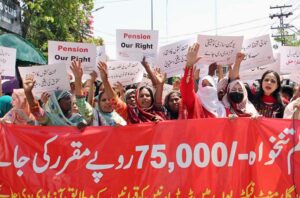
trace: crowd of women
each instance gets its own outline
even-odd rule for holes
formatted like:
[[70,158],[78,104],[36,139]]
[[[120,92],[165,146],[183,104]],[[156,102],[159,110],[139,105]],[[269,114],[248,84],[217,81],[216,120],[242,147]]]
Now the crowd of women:
[[[258,82],[258,86],[249,85],[243,82],[239,77],[240,64],[246,55],[238,53],[234,64],[229,67],[229,72],[224,76],[222,67],[214,63],[210,65],[210,69],[207,75],[199,79],[199,71],[195,66],[200,59],[198,56],[199,44],[190,46],[186,56],[187,60],[183,76],[180,80],[174,83],[173,90],[163,99],[163,87],[166,80],[166,75],[161,74],[159,70],[153,70],[145,59],[141,62],[152,82],[152,87],[135,85],[124,87],[119,84],[115,86],[108,81],[108,70],[105,62],[99,62],[98,66],[102,83],[96,83],[96,72],[91,73],[91,78],[82,84],[83,71],[80,62],[72,62],[71,68],[74,78],[71,82],[71,91],[59,90],[51,94],[43,93],[38,101],[32,92],[35,82],[34,76],[28,75],[23,81],[23,88],[14,90],[11,96],[4,95],[0,97],[0,112],[1,122],[22,125],[37,125],[76,126],[81,129],[86,126],[121,126],[146,122],[158,122],[166,120],[210,118],[226,118],[233,119],[237,117],[249,117],[253,119],[260,119],[261,117],[274,118],[300,119],[300,88],[296,85],[287,89],[282,89],[280,75],[274,71],[266,71]],[[213,77],[216,72],[218,79]]]

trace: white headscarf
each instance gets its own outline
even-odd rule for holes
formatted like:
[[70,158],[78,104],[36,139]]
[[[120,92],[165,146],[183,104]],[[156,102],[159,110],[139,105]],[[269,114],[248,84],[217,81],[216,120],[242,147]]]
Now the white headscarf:
[[[226,117],[226,113],[225,109],[223,105],[218,99],[217,91],[217,87],[215,82],[213,78],[210,76],[204,76],[199,82],[198,86],[198,90],[196,94],[198,99],[205,109],[216,116],[217,118],[221,118]],[[203,87],[202,84],[202,82],[207,79],[212,86],[213,87],[209,86]]]
[[294,110],[294,104],[295,104],[300,102],[300,98],[297,99],[291,102],[287,105],[285,109],[283,118],[286,119],[300,119],[299,113],[295,113],[297,112],[295,108]]

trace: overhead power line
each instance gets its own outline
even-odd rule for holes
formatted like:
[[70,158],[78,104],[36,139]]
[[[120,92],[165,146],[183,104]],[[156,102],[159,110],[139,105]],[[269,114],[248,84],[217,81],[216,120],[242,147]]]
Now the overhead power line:
[[[258,18],[247,21],[242,22],[234,24],[224,26],[220,27],[217,28],[219,30],[233,27],[240,26],[246,24],[252,23],[254,22],[268,19],[268,17],[260,17],[262,18]],[[168,37],[163,37],[160,39],[167,39],[179,37],[186,36],[188,36],[196,34],[208,32],[214,31],[217,29],[215,28],[210,29],[196,32],[181,34],[175,35]]]
[[280,9],[280,13],[276,14],[272,14],[268,17],[272,18],[270,19],[277,18],[281,21],[280,22],[279,26],[273,27],[275,26],[271,26],[271,29],[275,29],[279,31],[280,34],[274,35],[272,33],[272,37],[276,38],[280,38],[281,44],[284,45],[286,44],[286,37],[291,36],[288,32],[284,31],[293,27],[293,26],[288,23],[284,23],[284,17],[287,18],[292,15],[293,15],[293,12],[283,12],[283,9],[292,7],[292,5],[288,5],[278,6],[279,5],[272,7],[271,5],[270,9]]

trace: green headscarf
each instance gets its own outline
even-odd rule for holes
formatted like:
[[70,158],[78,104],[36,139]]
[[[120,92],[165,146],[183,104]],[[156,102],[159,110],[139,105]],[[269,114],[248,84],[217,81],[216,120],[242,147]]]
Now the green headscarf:
[[3,95],[5,96],[1,96],[0,99],[0,115],[1,119],[12,107],[12,104],[11,103],[12,99],[11,96]]

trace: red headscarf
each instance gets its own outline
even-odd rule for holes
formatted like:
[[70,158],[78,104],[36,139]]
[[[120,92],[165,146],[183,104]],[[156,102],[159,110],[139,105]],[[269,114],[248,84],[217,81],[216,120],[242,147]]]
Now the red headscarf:
[[[158,120],[166,120],[166,117],[163,111],[160,111],[159,108],[156,107],[154,103],[154,96],[153,92],[151,88],[146,86],[142,86],[136,90],[136,95],[137,107],[130,107],[128,104],[128,118],[131,123],[135,123],[152,122]],[[142,89],[146,89],[149,91],[151,98],[152,101],[150,107],[146,108],[143,108],[139,105],[138,100],[139,93]]]

